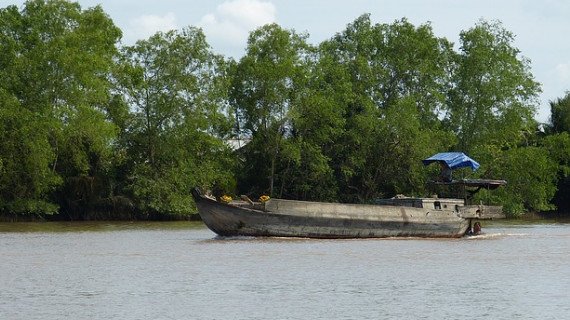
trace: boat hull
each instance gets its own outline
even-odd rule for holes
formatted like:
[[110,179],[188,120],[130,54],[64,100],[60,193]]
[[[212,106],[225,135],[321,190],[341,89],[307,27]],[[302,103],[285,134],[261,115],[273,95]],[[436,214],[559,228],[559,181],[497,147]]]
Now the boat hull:
[[263,210],[222,203],[202,196],[198,194],[195,198],[198,211],[203,221],[209,229],[222,236],[267,236],[290,237],[327,238],[371,238],[394,237],[462,237],[465,233],[469,226],[469,220],[460,217],[457,212],[450,210],[428,210],[421,208],[375,205],[361,205],[309,202],[274,199],[267,202]]

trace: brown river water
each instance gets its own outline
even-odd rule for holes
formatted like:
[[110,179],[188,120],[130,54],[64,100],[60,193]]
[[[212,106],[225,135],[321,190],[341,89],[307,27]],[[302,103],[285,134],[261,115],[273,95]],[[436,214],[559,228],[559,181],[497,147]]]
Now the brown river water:
[[200,223],[99,223],[0,223],[0,319],[333,319],[570,319],[570,224],[497,222],[483,226],[485,234],[471,238],[453,239],[397,239],[329,240],[271,238],[219,238]]

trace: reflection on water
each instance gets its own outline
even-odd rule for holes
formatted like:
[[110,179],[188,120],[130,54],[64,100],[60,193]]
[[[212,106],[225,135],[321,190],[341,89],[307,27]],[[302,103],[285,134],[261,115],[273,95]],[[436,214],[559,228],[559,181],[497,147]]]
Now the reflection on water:
[[204,227],[203,223],[199,222],[183,222],[179,221],[165,222],[149,222],[145,221],[127,222],[111,222],[89,221],[83,221],[81,222],[26,222],[6,223],[0,222],[0,232],[62,232],[97,232],[114,231],[137,230],[150,230],[154,229],[161,230],[192,229],[199,229]]
[[570,224],[494,223],[484,227],[485,234],[461,239],[398,239],[326,240],[275,238],[220,238],[197,222],[144,223],[123,223],[0,224],[0,319],[333,319],[565,319],[570,312]]

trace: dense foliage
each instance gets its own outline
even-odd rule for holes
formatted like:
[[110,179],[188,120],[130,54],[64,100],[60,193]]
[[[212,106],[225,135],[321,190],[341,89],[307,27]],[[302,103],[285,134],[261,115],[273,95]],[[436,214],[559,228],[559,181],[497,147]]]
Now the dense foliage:
[[[480,200],[502,203],[510,215],[569,207],[562,194],[570,188],[570,94],[551,103],[552,119],[543,133],[534,118],[541,86],[533,79],[529,63],[513,45],[514,36],[498,22],[482,21],[461,33],[457,51],[447,39],[436,36],[430,24],[415,26],[404,18],[390,23],[371,23],[369,15],[362,15],[337,34],[317,45],[308,44],[307,36],[271,23],[251,32],[244,56],[236,62],[213,52],[201,30],[191,27],[154,35],[131,46],[120,46],[121,32],[99,6],[83,10],[79,4],[61,0],[29,0],[21,9],[11,5],[0,10],[0,214],[12,217],[53,216],[62,219],[115,219],[187,217],[194,212],[190,191],[193,185],[212,190],[216,194],[248,194],[252,199],[264,194],[295,199],[358,202],[399,194],[426,195],[433,192],[425,183],[437,173],[437,167],[424,167],[420,160],[440,151],[464,151],[482,163],[479,172],[460,171],[459,175],[509,180],[507,187],[492,193],[480,193]],[[241,141],[239,150],[227,141]]]
[[122,185],[118,192],[130,195],[138,209],[148,214],[186,214],[193,206],[189,188],[196,185],[207,186],[218,184],[226,189],[232,186],[232,160],[229,147],[223,143],[232,125],[227,117],[226,76],[225,64],[222,58],[212,53],[201,30],[190,28],[178,32],[158,33],[147,40],[138,41],[134,46],[124,48],[118,64],[116,93],[115,97],[122,100],[124,108],[120,122],[120,135],[116,146],[124,156],[121,174],[117,178]]
[[[65,1],[28,1],[21,12],[14,5],[0,10],[0,90],[2,98],[0,102],[0,124],[1,130],[0,155],[2,170],[0,192],[0,207],[3,212],[14,213],[50,214],[58,212],[58,205],[64,206],[81,200],[93,183],[93,178],[104,175],[110,163],[112,151],[112,140],[116,134],[116,126],[108,120],[105,106],[111,87],[108,79],[117,51],[115,44],[121,38],[121,32],[99,6],[82,11],[78,4]],[[74,192],[63,194],[67,188]]]

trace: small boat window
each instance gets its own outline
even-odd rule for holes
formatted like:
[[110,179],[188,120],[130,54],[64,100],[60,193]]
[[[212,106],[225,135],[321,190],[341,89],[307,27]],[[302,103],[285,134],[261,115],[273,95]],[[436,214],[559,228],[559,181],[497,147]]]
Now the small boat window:
[[441,210],[441,205],[440,201],[435,201],[434,204],[434,209]]

